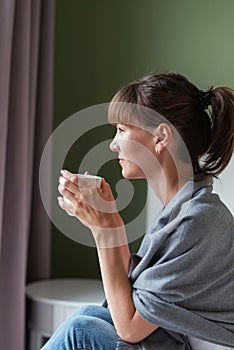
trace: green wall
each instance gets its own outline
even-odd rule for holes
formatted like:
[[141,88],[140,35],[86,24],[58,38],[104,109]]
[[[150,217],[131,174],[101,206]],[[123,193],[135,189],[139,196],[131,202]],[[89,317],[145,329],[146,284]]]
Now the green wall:
[[[174,70],[186,75],[195,83],[205,89],[211,84],[227,84],[234,87],[233,63],[234,59],[234,0],[121,0],[117,1],[109,0],[56,0],[55,65],[54,127],[58,126],[65,119],[79,110],[96,104],[108,102],[116,91],[123,85],[140,76],[151,71],[160,70]],[[99,273],[95,249],[78,244],[68,239],[54,227],[52,227],[52,277],[98,277]],[[131,206],[125,216],[131,216],[139,210],[141,202],[145,201],[146,186],[144,182],[139,181],[136,185],[138,196],[135,206]],[[76,145],[65,161],[65,166],[75,171],[78,160]],[[101,175],[106,177],[113,184],[120,175],[116,163],[114,169],[104,169]],[[79,147],[85,153],[89,146],[87,137],[80,141]],[[103,139],[113,136],[113,128],[105,128]],[[139,240],[130,246],[132,250],[136,250],[139,244]],[[100,139],[100,133],[93,136],[93,140],[98,143]],[[142,230],[146,224],[142,221]]]
[[[201,86],[201,88],[206,88],[211,84],[228,84],[234,87],[234,71],[233,67],[234,57],[234,0],[179,0],[171,1],[167,0],[165,1],[156,1],[158,7],[157,24],[159,28],[157,44],[154,49],[154,59],[158,61],[156,64],[157,68],[176,70],[188,76],[193,81]],[[153,31],[154,25],[151,26]]]

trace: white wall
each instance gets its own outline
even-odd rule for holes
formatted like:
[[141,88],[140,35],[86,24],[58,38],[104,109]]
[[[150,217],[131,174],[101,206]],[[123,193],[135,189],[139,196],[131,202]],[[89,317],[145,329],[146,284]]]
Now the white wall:
[[220,180],[215,180],[214,183],[214,192],[218,193],[224,202],[232,212],[233,216],[234,214],[234,156],[233,156],[228,166],[223,172],[220,176]]

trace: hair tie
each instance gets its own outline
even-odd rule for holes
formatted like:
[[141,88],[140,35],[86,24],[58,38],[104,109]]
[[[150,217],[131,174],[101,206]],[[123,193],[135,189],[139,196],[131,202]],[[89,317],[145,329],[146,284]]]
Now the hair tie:
[[207,91],[200,90],[198,97],[197,95],[197,100],[200,102],[200,106],[202,110],[206,110],[209,106],[210,104],[211,106],[211,98],[210,93],[211,92]]

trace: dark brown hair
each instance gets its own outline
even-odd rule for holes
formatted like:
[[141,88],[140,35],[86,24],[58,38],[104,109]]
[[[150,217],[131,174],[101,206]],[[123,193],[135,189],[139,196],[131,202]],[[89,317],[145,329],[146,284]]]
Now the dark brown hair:
[[[170,124],[174,126],[182,138],[187,148],[190,155],[194,171],[194,173],[209,174],[216,176],[220,174],[230,161],[234,147],[234,91],[227,87],[210,87],[208,91],[204,92],[200,90],[185,77],[180,74],[172,72],[166,72],[162,73],[152,73],[120,89],[114,97],[112,102],[125,102],[143,106],[152,109],[164,117]],[[152,117],[139,121],[147,127],[156,127],[158,122],[153,120]],[[109,113],[109,121],[115,123],[114,113]]]

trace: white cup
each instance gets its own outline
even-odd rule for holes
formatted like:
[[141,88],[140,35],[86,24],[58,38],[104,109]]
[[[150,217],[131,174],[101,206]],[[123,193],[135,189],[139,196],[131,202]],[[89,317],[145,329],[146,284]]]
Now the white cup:
[[[99,188],[101,187],[101,184],[102,178],[98,176],[93,175],[79,174],[74,174],[78,176],[78,186],[81,188],[88,188],[92,186]],[[71,201],[65,197],[63,197],[65,203],[71,204]],[[67,213],[71,216],[75,216],[69,212]]]
[[93,186],[100,188],[101,186],[101,184],[102,178],[98,176],[92,175],[80,174],[76,174],[78,177],[78,183],[79,187],[83,188],[87,188]]

